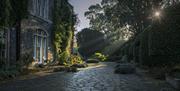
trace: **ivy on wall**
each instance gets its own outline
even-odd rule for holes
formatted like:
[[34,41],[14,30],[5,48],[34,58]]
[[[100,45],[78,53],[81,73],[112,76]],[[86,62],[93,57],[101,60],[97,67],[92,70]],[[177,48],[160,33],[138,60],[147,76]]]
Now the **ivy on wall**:
[[28,2],[28,0],[1,0],[0,3],[0,26],[3,27],[14,27],[12,26],[16,25],[17,21],[21,21],[21,19],[25,18],[27,14],[28,11],[27,10],[28,6],[27,8],[28,4],[27,6]]
[[[21,19],[25,18],[26,16],[28,11],[27,10],[28,6],[27,3],[28,5],[28,0],[0,0],[0,31],[6,29],[11,29],[12,27],[16,28],[16,29],[19,33],[20,35],[20,27]],[[19,65],[19,61],[18,60],[16,64],[10,65],[10,63],[5,59],[0,59],[0,78],[4,79],[5,78],[9,78],[14,77],[19,74],[20,68],[22,67],[18,66]],[[16,46],[21,45],[19,44],[21,43],[16,41],[18,45]],[[19,49],[19,47],[16,47],[16,49]],[[1,47],[3,45],[1,44],[0,44]],[[16,38],[19,39],[20,41],[20,38]],[[5,46],[4,44],[3,46]]]
[[0,25],[1,27],[8,26],[9,22],[10,22],[10,18],[9,20],[10,16],[10,13],[11,9],[10,0],[1,0],[0,3]]
[[[71,42],[72,44],[73,34],[73,23],[74,25],[73,18],[73,11],[71,6],[68,2],[68,0],[55,0],[54,13],[54,18],[53,16],[54,24],[54,39],[53,37],[54,41],[54,45],[55,49],[56,57],[58,61],[68,61],[65,59],[63,58],[68,58],[70,56]],[[67,57],[62,57],[62,56],[66,56]],[[65,54],[67,55],[62,55]]]

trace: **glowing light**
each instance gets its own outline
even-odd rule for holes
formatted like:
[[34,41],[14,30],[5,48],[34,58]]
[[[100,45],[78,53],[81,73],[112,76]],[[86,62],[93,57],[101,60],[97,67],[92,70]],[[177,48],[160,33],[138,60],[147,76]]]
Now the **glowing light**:
[[158,11],[156,11],[154,15],[156,17],[160,17],[160,12]]

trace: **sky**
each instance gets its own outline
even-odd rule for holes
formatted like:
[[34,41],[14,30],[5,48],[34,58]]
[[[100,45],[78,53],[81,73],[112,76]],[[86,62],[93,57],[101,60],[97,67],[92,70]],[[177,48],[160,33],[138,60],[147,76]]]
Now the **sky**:
[[77,26],[77,30],[80,31],[81,29],[89,27],[89,19],[88,21],[84,15],[85,12],[88,11],[89,6],[94,5],[101,2],[101,0],[69,0],[69,1],[74,8],[75,15],[76,14],[78,14],[78,17],[80,21],[79,25]]

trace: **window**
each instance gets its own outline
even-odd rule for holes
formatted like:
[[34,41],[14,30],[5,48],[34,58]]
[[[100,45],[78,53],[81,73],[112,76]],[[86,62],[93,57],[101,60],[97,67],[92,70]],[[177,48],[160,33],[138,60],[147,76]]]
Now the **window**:
[[40,64],[43,64],[45,60],[46,62],[47,58],[47,35],[45,31],[41,30],[38,29],[38,31],[37,29],[34,35],[34,60]]
[[[33,14],[35,16],[42,17],[40,18],[48,19],[49,17],[48,18],[49,14],[49,0],[32,0],[32,9],[30,9],[31,11],[30,10],[31,14]],[[30,6],[30,8],[31,8],[31,7]]]

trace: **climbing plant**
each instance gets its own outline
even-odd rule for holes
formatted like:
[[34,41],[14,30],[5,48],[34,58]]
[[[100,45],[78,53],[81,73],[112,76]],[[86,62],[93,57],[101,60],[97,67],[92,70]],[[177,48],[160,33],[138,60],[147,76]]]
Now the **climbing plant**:
[[[20,26],[19,26],[18,26],[17,27],[17,23],[19,23],[18,25],[21,23],[21,19],[25,18],[25,17],[27,13],[27,1],[29,0],[1,0],[0,3],[0,32],[1,30],[3,31],[9,29],[13,27],[15,27],[19,32],[20,34]],[[9,63],[3,58],[4,59],[0,59],[0,78],[4,79],[4,78],[8,79],[7,78],[15,77],[19,72],[18,73],[19,69],[17,68],[17,64],[16,66],[14,65],[8,66]],[[3,45],[5,49],[5,45],[0,43],[1,49]]]
[[[20,30],[21,20],[25,18],[27,14],[28,10],[27,12],[28,5],[26,4],[28,4],[28,0],[1,0],[0,3],[0,32],[1,30],[5,31],[3,30],[8,30],[12,28],[14,28],[18,31],[16,31],[16,35],[20,35]],[[16,40],[17,44],[16,42],[17,46],[16,49],[19,50],[20,48],[19,49],[20,45],[20,38],[19,36],[15,36],[18,38],[16,38],[17,42]],[[0,65],[2,68],[2,65],[5,66],[10,63],[5,63],[1,65]],[[20,55],[17,55],[21,53],[18,51],[16,52],[19,53],[15,55],[19,56]],[[7,67],[3,67],[6,68],[7,70]],[[5,59],[2,60],[5,61]]]
[[0,26],[3,27],[11,27],[16,26],[14,25],[18,22],[16,21],[21,21],[21,19],[25,18],[27,14],[28,11],[27,10],[28,6],[27,8],[28,4],[27,6],[28,2],[28,0],[1,0],[0,3],[0,13],[1,11],[0,16]]
[[[54,41],[55,55],[57,59],[57,60],[62,61],[65,59],[62,60],[61,58],[67,58],[70,56],[71,46],[72,41],[73,37],[73,26],[75,23],[74,24],[73,13],[72,7],[68,2],[68,0],[55,0],[54,13],[53,22],[54,20],[54,34],[53,32],[54,36],[53,41]],[[66,54],[67,55],[63,55],[63,56],[67,56],[66,57],[62,57],[62,55],[62,54]]]
[[0,13],[1,11],[0,16],[0,26],[3,27],[8,25],[10,21],[9,16],[10,18],[10,10],[12,9],[10,4],[10,0],[1,0],[0,5]]

